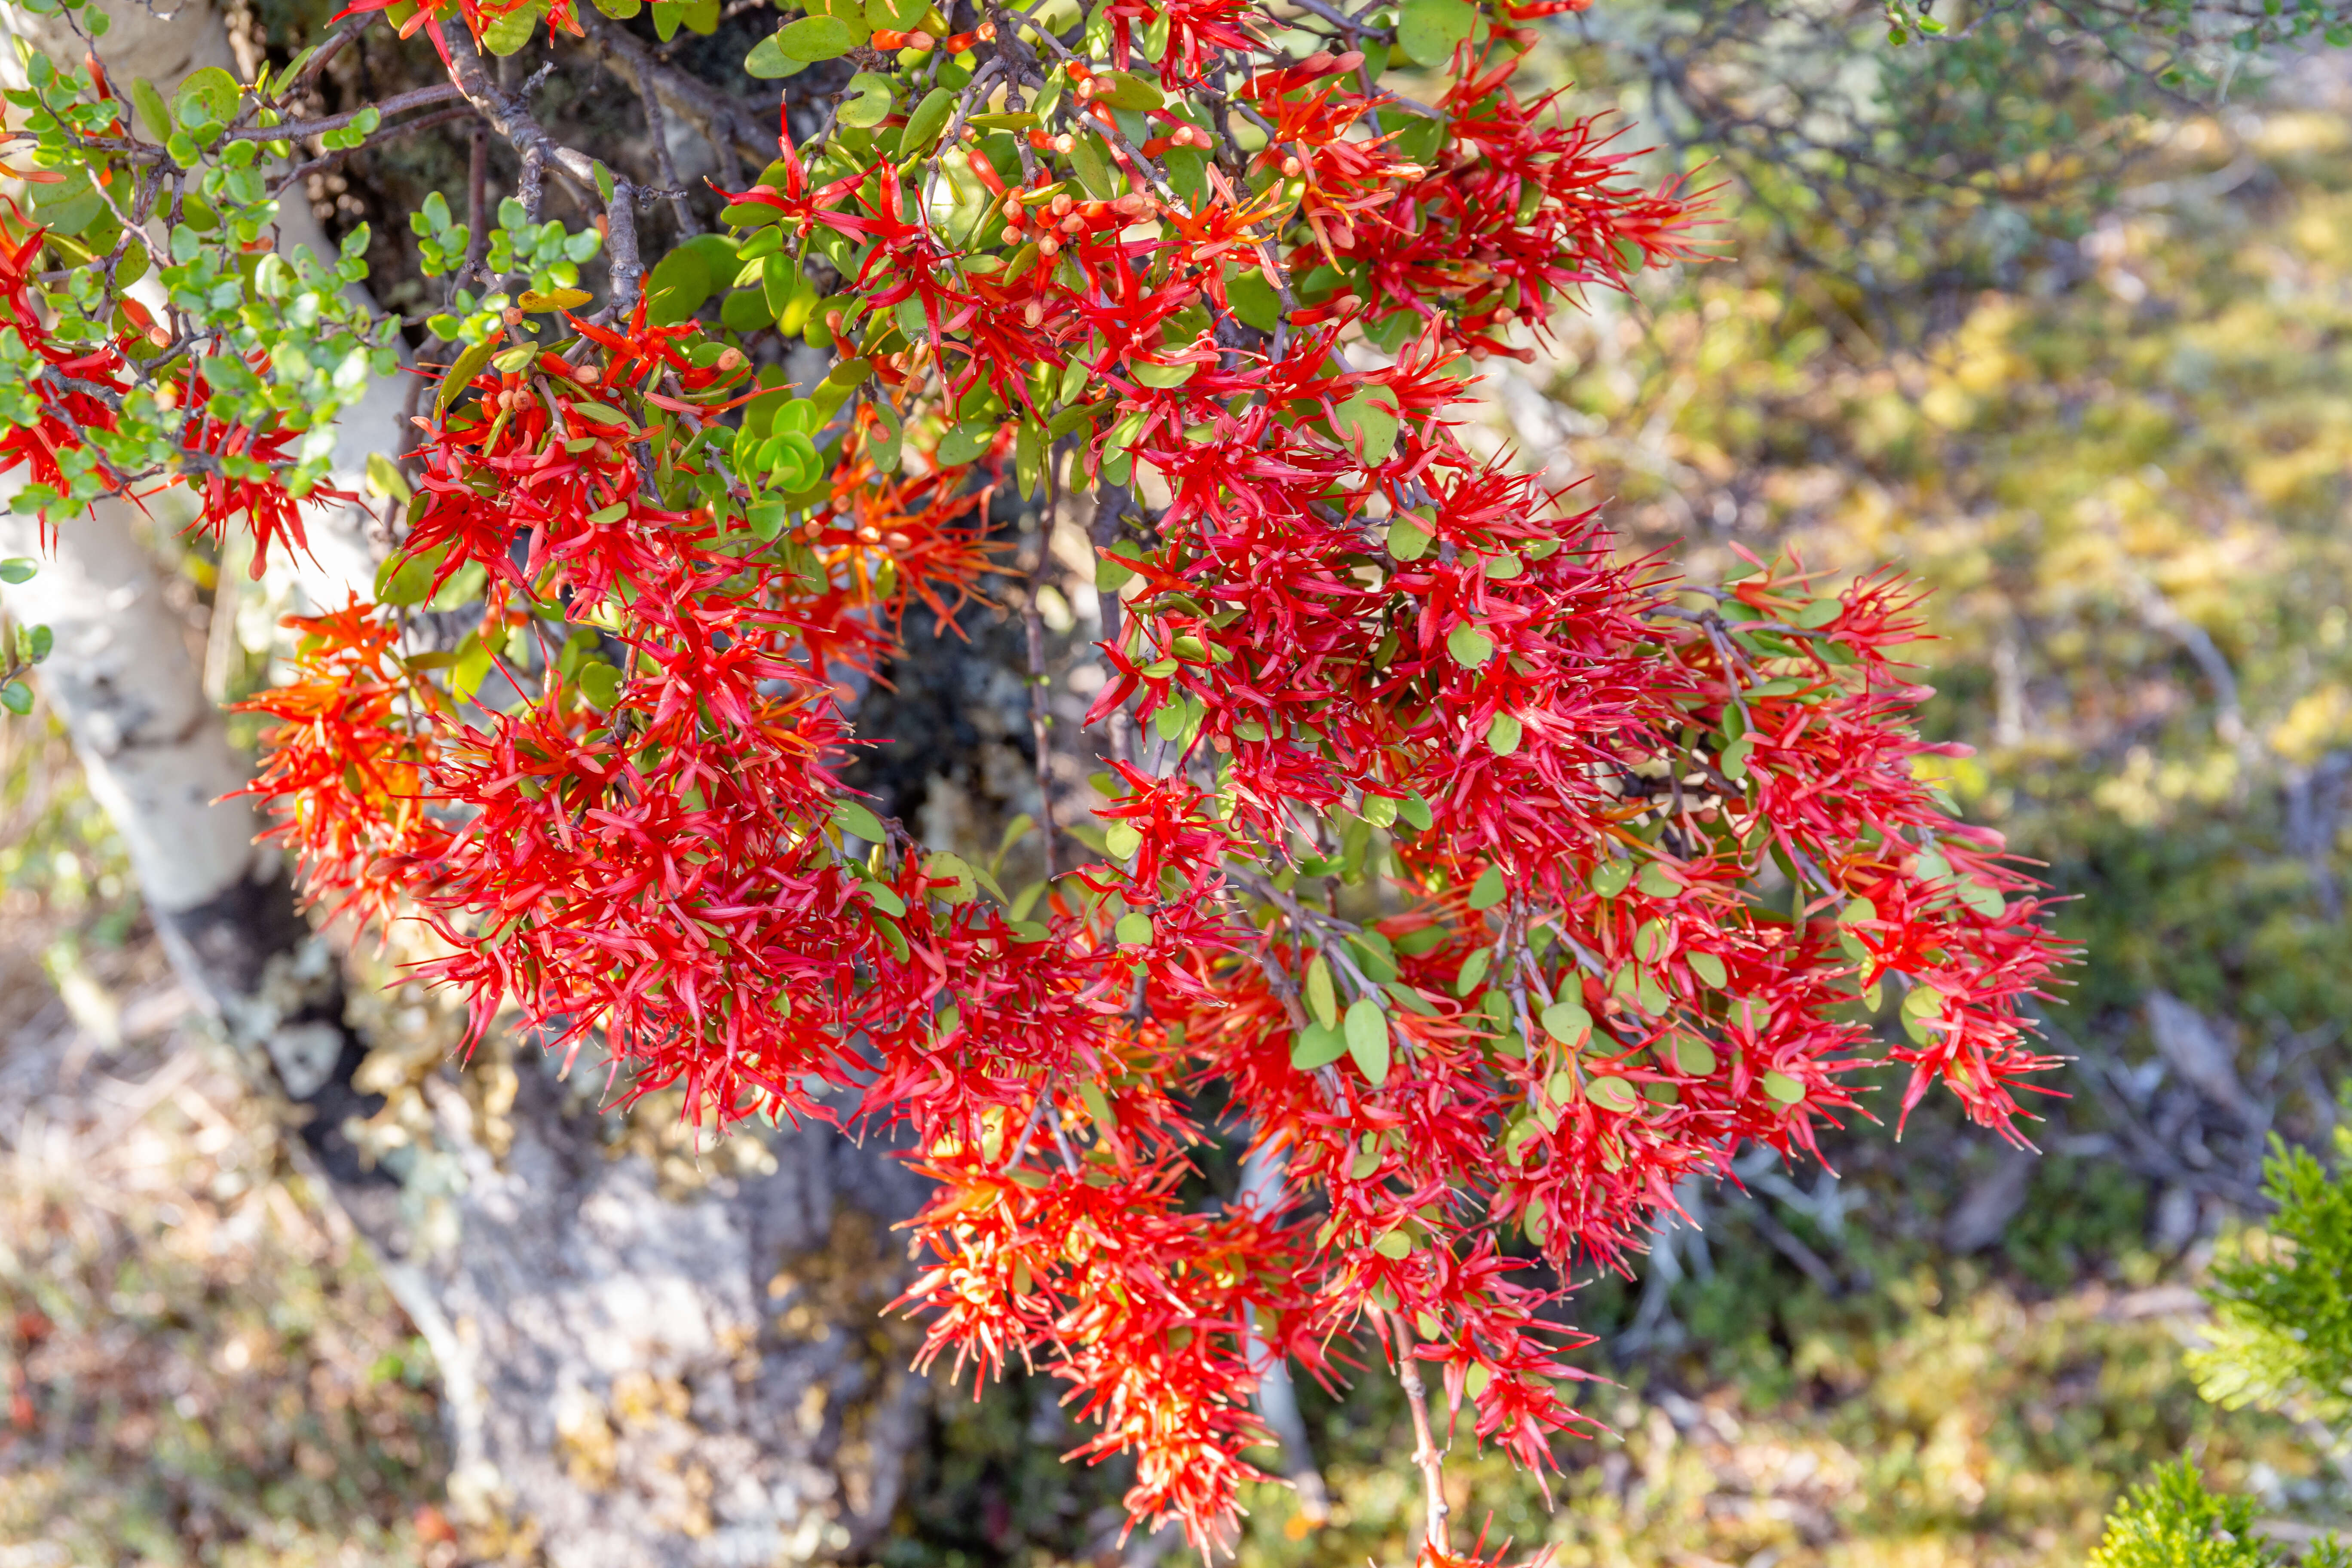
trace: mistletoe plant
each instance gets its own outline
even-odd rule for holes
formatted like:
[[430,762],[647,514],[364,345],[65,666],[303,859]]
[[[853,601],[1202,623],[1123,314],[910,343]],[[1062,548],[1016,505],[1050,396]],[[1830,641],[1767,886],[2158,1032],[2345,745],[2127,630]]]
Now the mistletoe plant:
[[[1384,1357],[1415,1396],[1431,1563],[1451,1562],[1439,1438],[1461,1420],[1531,1468],[1580,1415],[1559,1280],[1627,1256],[1688,1173],[1722,1174],[1750,1141],[1795,1156],[1854,1106],[1855,1075],[1902,1063],[1906,1112],[1937,1082],[2011,1137],[2020,1083],[2044,1067],[2019,1016],[2059,961],[2029,878],[1939,794],[1897,647],[1918,635],[1913,596],[1889,574],[1828,589],[1784,563],[1703,587],[1620,558],[1594,517],[1458,437],[1477,361],[1517,353],[1575,294],[1690,255],[1702,204],[1642,182],[1611,132],[1514,84],[1538,19],[1577,0],[1040,0],[1024,9],[926,0],[816,0],[746,60],[805,109],[762,174],[722,181],[724,233],[695,233],[687,195],[555,140],[483,59],[577,31],[649,75],[667,68],[610,6],[401,0],[382,20],[433,37],[450,79],[352,116],[293,119],[296,89],[373,9],[271,79],[199,73],[173,96],[35,60],[15,125],[34,195],[4,254],[6,453],[32,469],[18,502],[64,528],[93,496],[188,486],[208,526],[299,546],[335,411],[391,363],[393,333],[337,292],[360,266],[268,252],[269,205],[292,179],[352,145],[463,117],[514,149],[513,195],[415,216],[426,265],[452,289],[420,352],[415,447],[373,481],[404,504],[373,600],[301,620],[293,668],[247,706],[275,720],[254,790],[325,910],[431,928],[430,977],[571,1058],[591,1043],[713,1127],[811,1115],[898,1125],[934,1194],[912,1228],[929,1361],[1050,1368],[1096,1427],[1079,1454],[1133,1458],[1132,1514],[1219,1541],[1262,1437],[1252,1394],[1278,1363],[1327,1379]],[[1094,822],[1042,799],[1042,880],[926,847],[836,784],[859,742],[840,678],[883,668],[916,602],[944,620],[992,593],[1002,520],[1026,511],[1048,531],[1083,498],[1098,558],[1106,678],[1082,738],[1035,736],[1102,757]],[[1236,1138],[1278,1179],[1223,1207],[1188,1194],[1200,1149]],[[467,606],[463,641],[431,647],[410,610]],[[822,377],[784,378],[787,335],[831,353]],[[668,203],[678,241],[647,268],[649,202]],[[572,229],[542,212],[552,184],[593,221]],[[712,18],[659,0],[661,34]]]

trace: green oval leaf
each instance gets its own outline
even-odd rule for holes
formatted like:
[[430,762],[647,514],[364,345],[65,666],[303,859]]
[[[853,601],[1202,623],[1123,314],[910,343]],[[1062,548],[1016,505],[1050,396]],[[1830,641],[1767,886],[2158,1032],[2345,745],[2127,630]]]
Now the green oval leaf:
[[845,96],[836,117],[841,124],[861,129],[871,129],[888,117],[895,106],[895,94],[890,79],[870,72],[861,72],[852,78],[845,89]]
[[577,687],[588,702],[600,710],[609,710],[617,700],[622,683],[622,673],[616,667],[601,660],[590,660],[582,665],[576,677]]
[[1448,650],[1456,662],[1466,668],[1476,668],[1484,664],[1494,653],[1494,642],[1468,622],[1455,626],[1448,636],[1447,642]]
[[1601,1076],[1590,1079],[1586,1085],[1586,1096],[1597,1108],[1618,1114],[1630,1114],[1639,1108],[1641,1097],[1634,1085],[1623,1078],[1612,1076]]
[[743,62],[746,72],[757,79],[775,79],[788,77],[803,68],[808,62],[787,52],[782,45],[781,33],[762,39],[748,52]]
[[1402,427],[1394,397],[1385,387],[1364,386],[1337,406],[1336,429],[1350,447],[1362,447],[1362,459],[1367,467],[1378,467],[1392,454]]
[[436,413],[446,413],[452,401],[468,386],[498,351],[499,337],[495,334],[490,338],[465,349],[449,367],[436,392]]
[[1687,1077],[1701,1078],[1712,1075],[1717,1065],[1717,1054],[1706,1040],[1692,1035],[1682,1035],[1675,1037],[1673,1047],[1674,1061],[1677,1070]]
[[1338,1028],[1313,1022],[1297,1037],[1292,1052],[1292,1065],[1302,1070],[1312,1070],[1334,1062],[1348,1050],[1348,1042]]
[[1415,62],[1431,67],[1446,63],[1455,47],[1470,37],[1477,16],[1475,8],[1465,0],[1407,0],[1399,15],[1397,43]]
[[1128,367],[1138,381],[1144,385],[1159,389],[1169,389],[1187,383],[1200,368],[1198,362],[1180,364],[1163,364],[1136,361]]
[[1098,73],[1096,77],[1095,100],[1116,109],[1144,112],[1160,110],[1165,105],[1165,97],[1159,85],[1148,78],[1130,71],[1111,70]]
[[844,800],[836,805],[833,820],[845,833],[869,843],[878,844],[886,840],[886,831],[878,817],[864,804],[852,800]]
[[708,300],[714,287],[705,258],[691,247],[680,247],[668,252],[656,264],[645,283],[648,322],[658,325],[675,325],[691,318]]
[[481,44],[494,55],[501,57],[513,55],[528,44],[537,23],[547,13],[543,0],[532,0],[488,21],[480,35]]
[[1572,1049],[1580,1048],[1590,1037],[1592,1027],[1592,1020],[1589,1012],[1580,1002],[1564,998],[1545,1008],[1541,1015],[1541,1023],[1547,1034],[1554,1040]]
[[1388,1017],[1378,1003],[1366,996],[1352,1004],[1345,1016],[1344,1029],[1349,1055],[1375,1089],[1384,1084],[1391,1063],[1391,1036]]
[[960,424],[942,434],[937,450],[938,460],[944,466],[959,466],[975,461],[988,451],[994,441],[1000,427],[992,423],[982,421]]
[[1305,988],[1307,1003],[1316,1019],[1327,1027],[1337,1027],[1339,1016],[1331,969],[1323,954],[1318,953],[1308,965],[1306,973]]
[[773,38],[782,53],[797,59],[813,62],[838,58],[863,41],[848,23],[833,16],[809,16],[784,26]]
[[[901,134],[899,144],[899,158],[903,160],[929,152],[946,125],[954,107],[955,96],[948,88],[934,88],[916,107]],[[881,4],[883,0],[870,0],[870,4]]]

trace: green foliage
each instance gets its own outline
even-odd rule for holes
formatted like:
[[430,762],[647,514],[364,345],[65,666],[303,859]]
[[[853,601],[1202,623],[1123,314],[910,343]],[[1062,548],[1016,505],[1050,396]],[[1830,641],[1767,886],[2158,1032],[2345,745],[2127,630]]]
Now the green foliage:
[[[486,342],[499,328],[502,313],[518,302],[509,290],[519,279],[520,303],[526,310],[584,303],[588,295],[579,291],[580,268],[601,249],[603,237],[593,230],[569,231],[558,221],[531,222],[523,202],[509,196],[498,205],[498,225],[486,238],[484,262],[488,275],[501,285],[479,296],[462,286],[453,293],[450,310],[432,315],[425,325],[442,342],[475,344]],[[472,240],[467,226],[455,222],[445,196],[435,191],[410,218],[410,227],[419,237],[423,269],[426,277],[438,277],[458,269]]]
[[[344,290],[366,278],[364,226],[343,237],[340,255],[324,261],[300,247],[289,257],[267,251],[278,205],[270,165],[293,159],[292,142],[268,134],[284,121],[269,93],[211,68],[193,75],[167,107],[150,83],[132,83],[137,114],[122,124],[125,103],[19,44],[28,87],[5,93],[36,165],[64,176],[33,189],[53,268],[40,292],[52,343],[126,348],[119,381],[71,376],[12,327],[0,330],[0,423],[20,429],[58,428],[68,393],[103,404],[107,416],[75,419],[86,439],[60,452],[58,481],[28,483],[12,503],[19,513],[76,509],[107,494],[174,477],[215,475],[231,482],[273,479],[292,498],[307,496],[328,473],[337,416],[395,366],[396,319],[382,320]],[[256,454],[235,442],[205,441],[193,398],[212,423],[289,437]],[[151,267],[168,300],[159,320],[126,296]],[[373,110],[325,134],[350,145],[373,127]]]
[[[2273,1568],[2294,1560],[2289,1551],[2255,1532],[2255,1508],[2251,1499],[2210,1491],[2193,1461],[2184,1458],[2175,1466],[2160,1468],[2150,1483],[2135,1489],[2109,1519],[2105,1536],[2088,1560],[2089,1568]],[[2301,1558],[2306,1568],[2345,1568],[2352,1558],[2330,1535]]]
[[2308,1151],[2277,1142],[2265,1166],[2264,1193],[2279,1210],[2263,1228],[2238,1237],[2212,1273],[2213,1322],[2206,1331],[2210,1345],[2188,1358],[2204,1395],[2230,1408],[2297,1409],[2333,1425],[2352,1412],[2352,1185],[2343,1170],[2352,1160],[2352,1129],[2338,1127],[2335,1137],[2339,1170],[2332,1176]]

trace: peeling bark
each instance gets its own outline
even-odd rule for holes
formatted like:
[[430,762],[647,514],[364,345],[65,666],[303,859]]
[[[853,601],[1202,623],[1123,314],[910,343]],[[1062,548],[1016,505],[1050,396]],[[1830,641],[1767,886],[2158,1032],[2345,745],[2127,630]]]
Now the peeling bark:
[[559,1568],[803,1562],[870,1546],[888,1524],[907,1456],[921,1433],[923,1384],[906,1370],[907,1344],[872,1334],[875,1319],[902,1281],[887,1228],[916,1205],[915,1180],[894,1161],[814,1126],[772,1138],[773,1171],[719,1180],[688,1199],[665,1198],[645,1157],[608,1158],[545,1070],[533,1066],[520,1075],[509,1146],[496,1159],[474,1133],[472,1108],[446,1083],[431,1088],[440,1142],[458,1171],[453,1244],[433,1248],[404,1219],[378,1214],[372,1224],[389,1283],[436,1353],[456,1454],[452,1502],[508,1548],[538,1547]]

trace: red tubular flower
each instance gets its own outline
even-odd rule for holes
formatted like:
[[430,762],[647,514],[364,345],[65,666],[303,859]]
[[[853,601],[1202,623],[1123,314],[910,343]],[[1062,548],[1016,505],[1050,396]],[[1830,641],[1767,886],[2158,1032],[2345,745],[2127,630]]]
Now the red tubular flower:
[[257,798],[278,819],[265,836],[289,848],[301,875],[304,895],[335,919],[350,912],[361,925],[384,931],[415,885],[415,868],[432,866],[449,845],[449,831],[431,813],[427,789],[434,752],[433,731],[416,721],[436,694],[409,679],[396,654],[397,632],[380,615],[355,600],[332,616],[289,618],[288,626],[300,634],[292,678],[236,705],[237,710],[268,714],[279,723],[264,740],[264,766],[242,794]]

